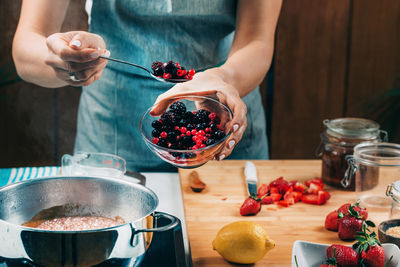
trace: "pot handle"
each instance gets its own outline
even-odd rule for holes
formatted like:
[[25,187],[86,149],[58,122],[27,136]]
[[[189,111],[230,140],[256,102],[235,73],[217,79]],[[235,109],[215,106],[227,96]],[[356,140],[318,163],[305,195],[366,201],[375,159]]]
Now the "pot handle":
[[347,188],[350,184],[351,180],[355,174],[357,170],[357,166],[354,159],[353,155],[348,155],[347,154],[346,159],[348,163],[348,167],[344,175],[344,177],[341,181],[341,185],[345,188]]
[[154,212],[154,213],[150,215],[155,219],[155,225],[157,225],[157,220],[160,218],[165,218],[169,220],[170,222],[169,224],[161,227],[148,229],[135,229],[131,223],[131,226],[132,233],[131,242],[132,247],[134,242],[134,237],[137,233],[146,232],[161,232],[170,230],[177,226],[179,224],[179,220],[176,217],[163,212]]

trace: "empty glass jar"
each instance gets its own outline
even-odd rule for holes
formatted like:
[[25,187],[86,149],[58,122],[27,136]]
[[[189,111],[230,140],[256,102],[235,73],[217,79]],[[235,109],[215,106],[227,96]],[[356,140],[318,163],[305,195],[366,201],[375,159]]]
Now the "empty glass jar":
[[327,184],[339,188],[347,190],[355,191],[356,184],[354,179],[350,179],[348,184],[343,186],[342,181],[345,173],[348,166],[346,156],[352,155],[355,146],[363,142],[372,142],[387,141],[387,133],[379,129],[380,127],[378,123],[370,120],[359,118],[340,118],[332,120],[324,120],[323,122],[326,128],[324,132],[321,135],[321,143],[317,151],[318,156],[322,157],[322,170],[321,179]]
[[342,186],[346,187],[353,183],[355,186],[355,191],[364,191],[372,189],[378,184],[380,175],[390,176],[393,182],[400,178],[400,145],[391,143],[362,143],[354,147],[354,154],[346,157],[349,166],[341,182]]

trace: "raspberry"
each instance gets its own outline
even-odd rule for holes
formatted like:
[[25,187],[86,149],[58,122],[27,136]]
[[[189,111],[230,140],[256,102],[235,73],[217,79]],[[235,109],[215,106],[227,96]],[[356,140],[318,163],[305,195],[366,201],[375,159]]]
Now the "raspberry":
[[167,133],[164,131],[160,133],[160,137],[162,138],[166,138],[167,137]]
[[164,73],[163,76],[163,78],[169,80],[167,79],[171,79],[172,75],[169,73]]
[[194,76],[196,72],[195,71],[194,69],[190,69],[188,73],[190,77],[191,76]]
[[188,131],[187,130],[186,127],[181,127],[180,130],[181,133],[184,134]]
[[157,144],[159,142],[159,138],[155,137],[152,139],[152,143]]

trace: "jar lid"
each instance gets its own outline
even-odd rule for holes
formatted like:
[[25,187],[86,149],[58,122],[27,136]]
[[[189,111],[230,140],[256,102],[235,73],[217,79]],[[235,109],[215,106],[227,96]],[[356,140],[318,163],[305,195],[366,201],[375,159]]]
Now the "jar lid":
[[327,132],[329,135],[341,138],[345,137],[346,138],[375,139],[379,134],[379,128],[380,128],[379,124],[374,121],[366,119],[360,118],[338,118],[331,120],[324,120],[323,123],[327,128]]
[[396,167],[400,169],[400,144],[380,142],[375,143],[373,142],[364,142],[355,146],[353,155],[356,160],[361,163],[365,165],[381,166],[386,167]]

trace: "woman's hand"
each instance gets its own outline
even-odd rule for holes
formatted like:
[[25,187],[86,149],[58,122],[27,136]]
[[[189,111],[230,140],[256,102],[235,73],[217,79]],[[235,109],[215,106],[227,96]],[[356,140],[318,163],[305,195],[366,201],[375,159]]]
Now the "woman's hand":
[[153,109],[150,113],[151,115],[156,116],[161,115],[173,100],[173,98],[191,95],[206,96],[214,95],[216,94],[219,100],[230,108],[233,113],[233,120],[226,125],[232,133],[226,143],[226,145],[216,158],[217,159],[221,160],[228,156],[232,151],[234,147],[241,139],[247,126],[246,114],[247,110],[246,106],[240,97],[239,93],[234,87],[223,80],[222,76],[217,68],[215,68],[203,72],[197,73],[191,81],[177,84],[172,88],[166,92],[158,96]]
[[107,64],[107,60],[99,58],[100,55],[109,57],[110,52],[106,50],[106,46],[102,37],[98,35],[82,31],[71,31],[73,32],[57,33],[51,35],[46,39],[46,43],[48,50],[45,60],[46,64],[52,67],[57,77],[68,84],[74,86],[86,86],[97,80],[101,77],[103,70]]

